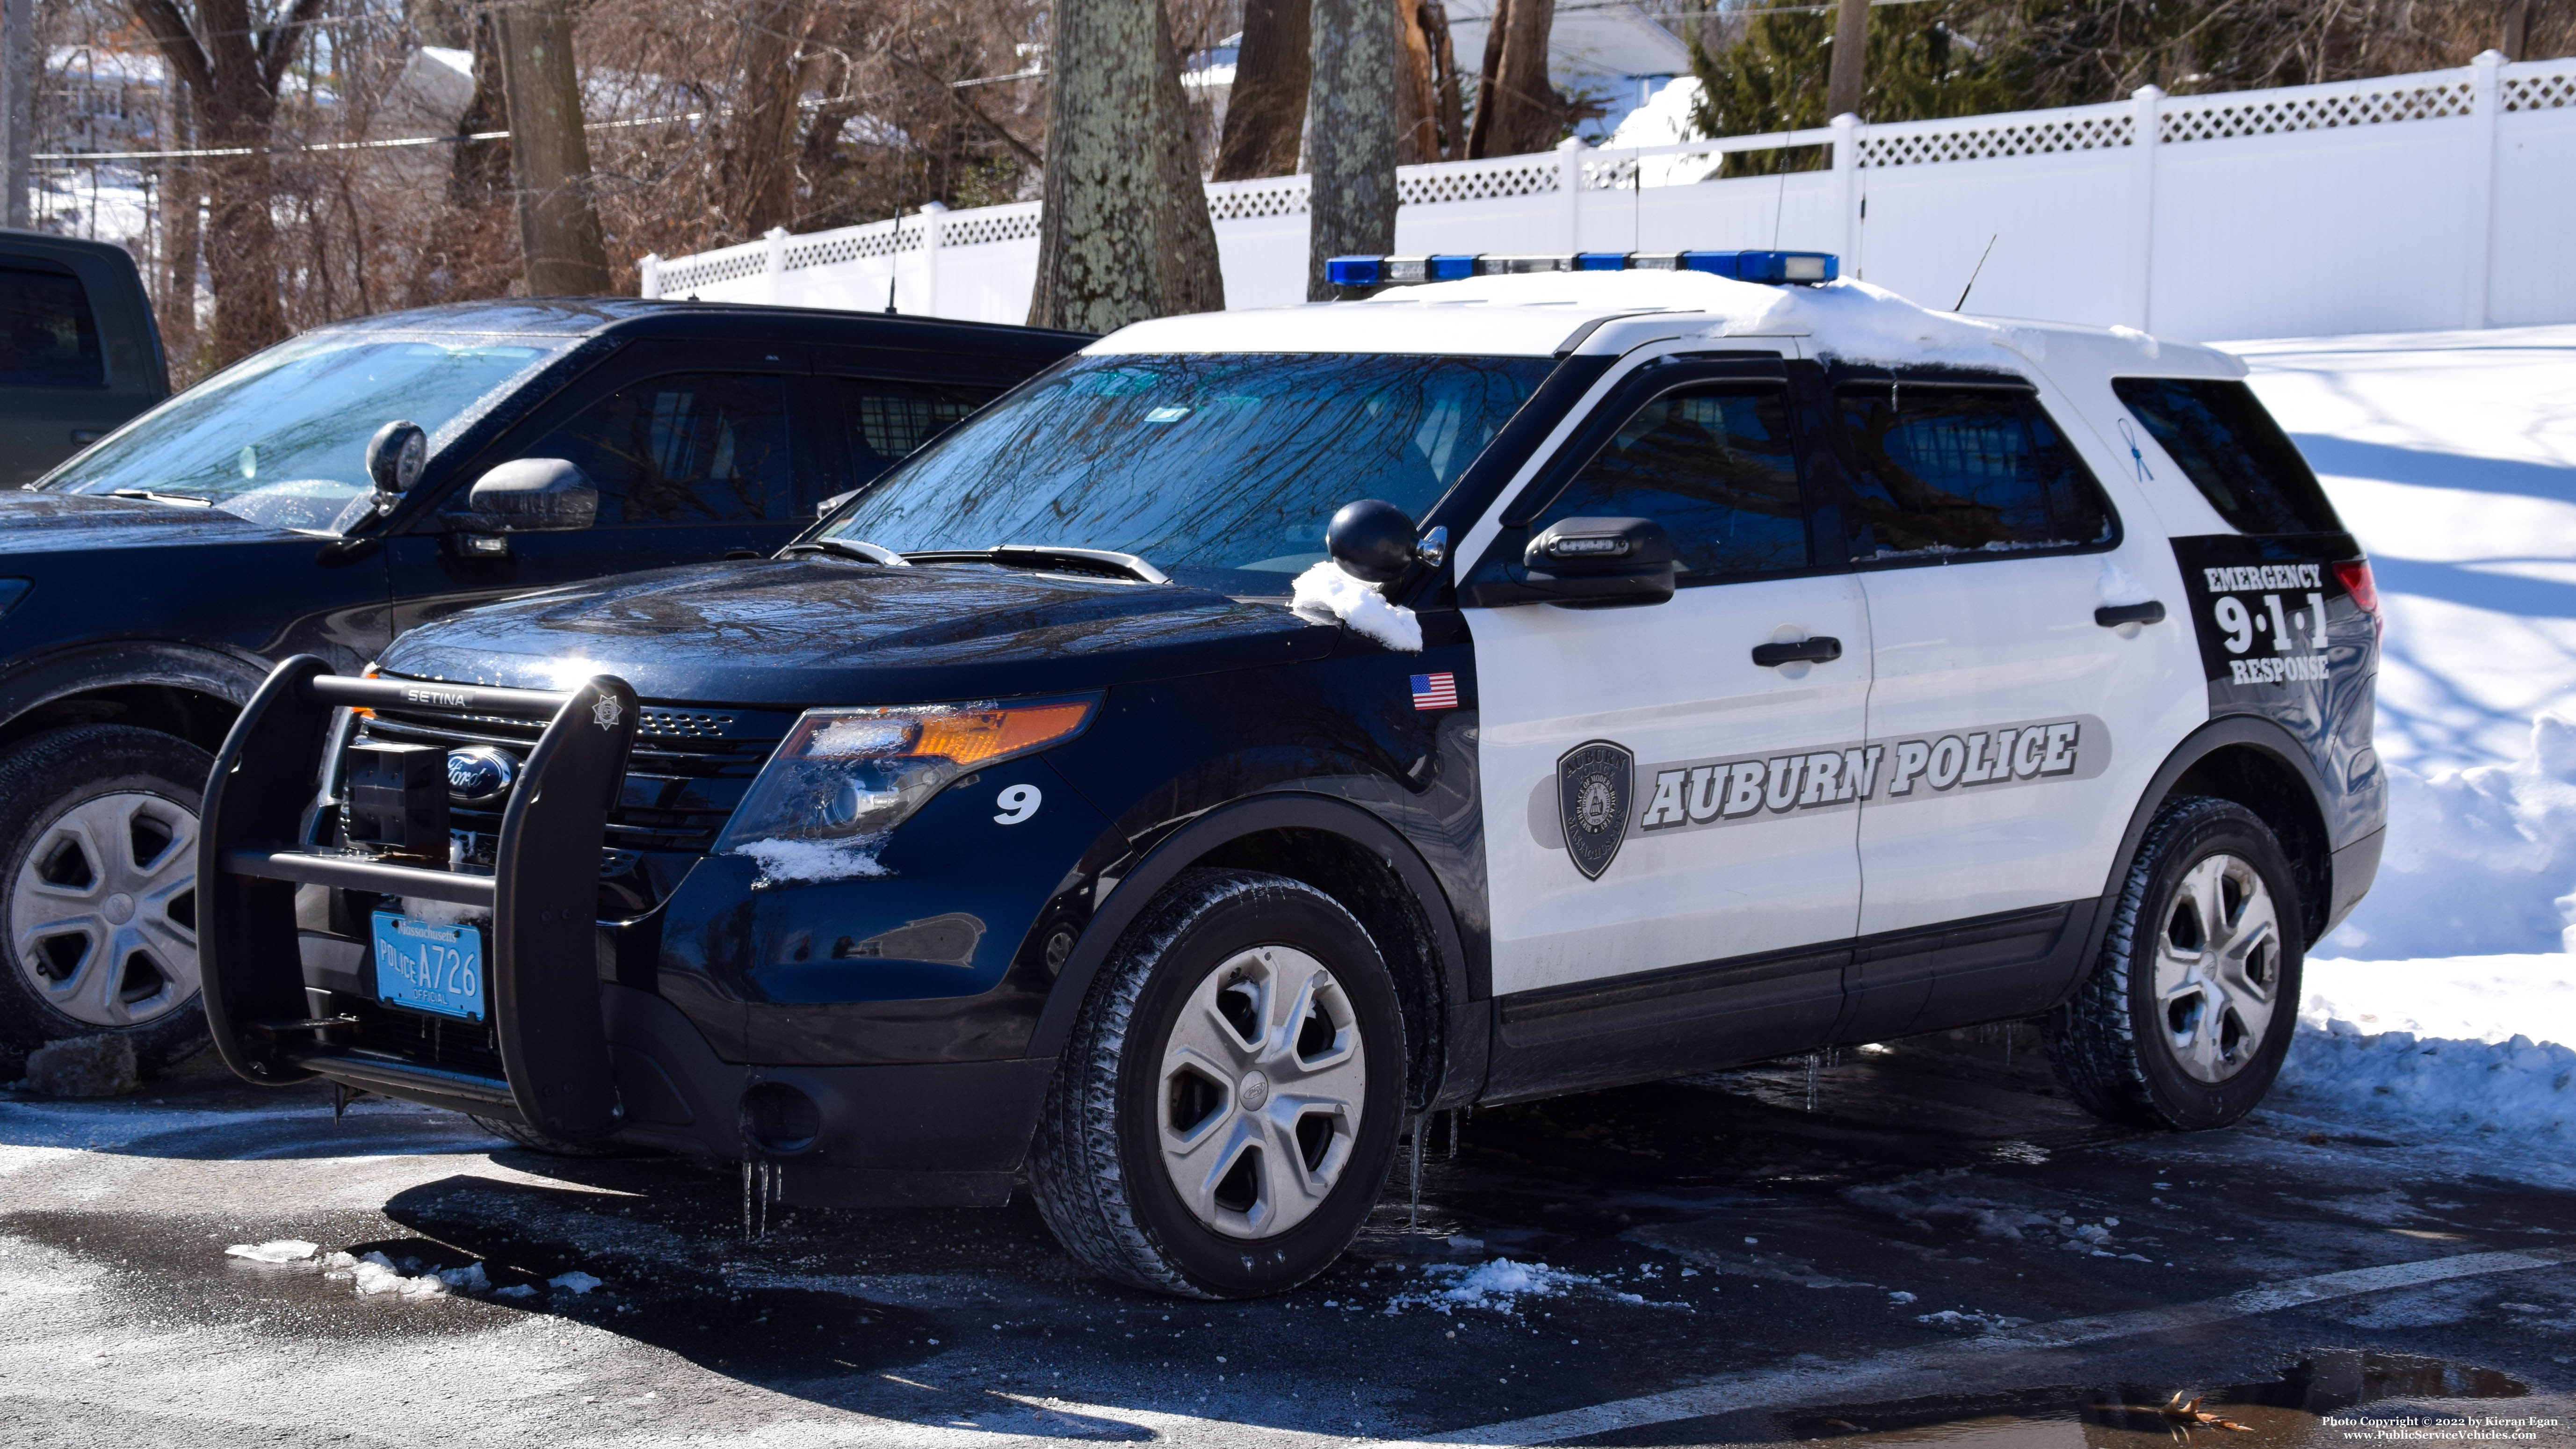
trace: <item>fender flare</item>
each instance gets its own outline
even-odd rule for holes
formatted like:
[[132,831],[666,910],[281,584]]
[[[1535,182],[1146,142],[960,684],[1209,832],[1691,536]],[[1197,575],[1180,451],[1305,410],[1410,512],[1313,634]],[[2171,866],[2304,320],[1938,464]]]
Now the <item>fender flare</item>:
[[0,727],[48,703],[98,689],[131,686],[162,686],[189,689],[223,699],[237,711],[247,704],[270,672],[270,662],[168,640],[97,641],[21,661],[0,675]]
[[1408,839],[1380,817],[1350,802],[1319,794],[1286,791],[1250,797],[1213,808],[1155,843],[1115,885],[1089,920],[1054,985],[1026,1052],[1030,1057],[1060,1056],[1100,968],[1130,925],[1171,880],[1210,851],[1230,841],[1267,830],[1298,828],[1336,833],[1387,861],[1422,909],[1431,926],[1451,1029],[1445,1072],[1462,1064],[1462,1050],[1481,1063],[1484,1042],[1469,1047],[1457,1040],[1455,1029],[1470,995],[1464,943],[1445,890]]
[[[2179,781],[2192,767],[2224,748],[2252,747],[2288,766],[2306,789],[2321,819],[2328,819],[2326,786],[2307,750],[2279,723],[2263,716],[2240,714],[2218,717],[2189,734],[2171,750],[2150,781],[2123,832],[2086,939],[2081,969],[2075,974],[2063,999],[2070,998],[2092,974],[2111,926],[2117,902],[2140,842]],[[2330,899],[2333,843],[2330,839],[2326,866]]]

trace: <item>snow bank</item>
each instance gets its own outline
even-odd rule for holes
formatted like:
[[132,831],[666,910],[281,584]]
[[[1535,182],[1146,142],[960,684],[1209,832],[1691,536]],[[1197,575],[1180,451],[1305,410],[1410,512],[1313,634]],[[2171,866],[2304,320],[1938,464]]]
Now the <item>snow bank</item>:
[[2381,868],[2370,893],[2346,922],[2311,948],[2315,955],[2369,959],[2433,958],[2550,952],[2568,949],[2576,913],[2576,721],[2546,712],[2533,721],[2527,749],[2513,764],[2443,771],[2426,776],[2389,764],[2390,820]]
[[2407,961],[2308,961],[2299,1028],[2279,1080],[2279,1105],[2294,1111],[2376,1122],[2389,1127],[2508,1133],[2524,1143],[2576,1147],[2576,1028],[2576,958],[2557,954]]
[[732,853],[748,857],[758,863],[764,883],[810,882],[892,875],[876,857],[884,842],[883,835],[872,835],[855,841],[841,842],[785,839],[764,840],[737,847]]
[[1313,565],[1294,579],[1292,611],[1318,624],[1338,621],[1388,648],[1404,652],[1418,652],[1424,647],[1419,622],[1411,610],[1388,602],[1376,588],[1344,572],[1338,564],[1329,560]]

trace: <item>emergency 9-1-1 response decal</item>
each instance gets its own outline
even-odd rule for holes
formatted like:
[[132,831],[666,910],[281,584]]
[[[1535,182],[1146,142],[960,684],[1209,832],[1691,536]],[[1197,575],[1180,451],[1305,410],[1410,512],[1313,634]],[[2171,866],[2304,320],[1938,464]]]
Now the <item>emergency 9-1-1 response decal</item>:
[[[1836,744],[1753,755],[1716,755],[1634,768],[1631,792],[1626,749],[1598,740],[1566,755],[1555,778],[1540,782],[1531,799],[1530,828],[1543,846],[1573,848],[1577,867],[1593,879],[1606,870],[1621,840],[1783,819],[1794,815],[1909,803],[2095,778],[2109,769],[2112,739],[2101,719],[2084,715],[1996,724],[1884,741]],[[1599,815],[1608,799],[1633,793],[1622,831],[1611,832]]]
[[2255,538],[2228,535],[2173,539],[2206,678],[2214,685],[2286,687],[2325,681],[2332,655],[2328,616],[2349,594],[2334,564],[2359,555],[2350,538],[2337,535]]

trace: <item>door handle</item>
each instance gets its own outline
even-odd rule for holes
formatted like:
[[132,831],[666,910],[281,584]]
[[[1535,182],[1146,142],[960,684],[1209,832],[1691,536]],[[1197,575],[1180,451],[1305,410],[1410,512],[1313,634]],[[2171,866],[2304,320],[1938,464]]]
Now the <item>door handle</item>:
[[1843,655],[1840,640],[1831,636],[1816,636],[1804,640],[1760,644],[1752,649],[1752,660],[1759,667],[1776,667],[1802,662],[1822,663],[1836,661]]
[[2154,624],[2162,622],[2166,616],[2166,609],[2160,601],[2150,601],[2137,604],[2097,607],[2093,616],[2097,625],[2108,628],[2129,624]]

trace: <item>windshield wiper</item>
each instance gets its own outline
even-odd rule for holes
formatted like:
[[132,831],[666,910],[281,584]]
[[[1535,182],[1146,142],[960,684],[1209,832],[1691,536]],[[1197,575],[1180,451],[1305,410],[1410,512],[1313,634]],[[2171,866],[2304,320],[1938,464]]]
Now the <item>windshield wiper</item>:
[[212,508],[214,499],[205,495],[137,488],[121,488],[109,490],[109,496],[140,499],[184,506]]
[[913,551],[903,556],[914,563],[981,562],[1036,569],[1095,574],[1119,574],[1150,584],[1169,584],[1171,578],[1141,556],[1117,551],[1070,547],[1003,545],[984,549]]
[[779,557],[820,553],[860,562],[893,567],[908,567],[911,563],[904,555],[878,545],[859,540],[825,537],[788,545],[780,551]]

